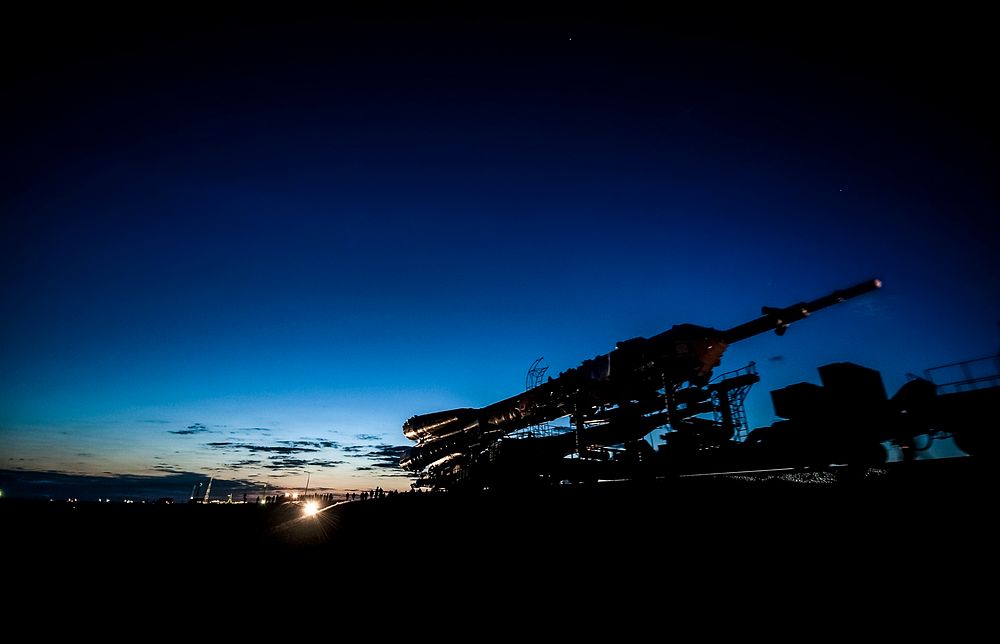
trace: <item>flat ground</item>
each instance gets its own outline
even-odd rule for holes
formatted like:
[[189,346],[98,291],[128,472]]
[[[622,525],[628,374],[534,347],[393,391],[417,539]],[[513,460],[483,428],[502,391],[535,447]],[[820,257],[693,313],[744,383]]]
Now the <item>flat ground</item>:
[[503,495],[407,494],[331,506],[313,517],[303,517],[300,506],[70,504],[2,500],[3,551],[20,563],[8,570],[11,587],[64,585],[72,579],[124,584],[172,582],[221,584],[246,592],[244,584],[307,583],[311,580],[376,578],[391,587],[415,588],[425,584],[515,581],[547,594],[651,584],[662,589],[686,588],[720,597],[781,587],[783,593],[803,583],[810,593],[823,586],[874,591],[890,580],[922,599],[969,587],[967,577],[992,575],[997,541],[993,465],[965,458],[894,466],[852,474],[821,472],[665,480],[644,484],[612,484]]

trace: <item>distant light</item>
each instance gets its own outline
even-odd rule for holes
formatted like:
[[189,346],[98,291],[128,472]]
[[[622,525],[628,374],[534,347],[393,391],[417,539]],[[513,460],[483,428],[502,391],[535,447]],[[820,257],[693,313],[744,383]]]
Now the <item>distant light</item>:
[[882,281],[879,279],[875,279],[874,282],[875,288],[881,288],[882,284]]
[[305,503],[303,507],[303,512],[304,516],[309,517],[313,516],[317,514],[319,510],[319,506],[318,502],[314,501],[310,501]]

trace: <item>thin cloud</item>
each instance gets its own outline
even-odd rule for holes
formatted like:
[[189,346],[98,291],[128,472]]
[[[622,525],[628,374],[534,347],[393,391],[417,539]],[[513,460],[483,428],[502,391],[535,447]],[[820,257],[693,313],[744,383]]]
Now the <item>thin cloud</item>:
[[262,468],[275,470],[290,469],[304,469],[308,468],[313,469],[317,468],[321,469],[330,468],[334,468],[347,462],[343,461],[324,459],[317,459],[295,458],[283,455],[269,456],[269,462],[261,465]]
[[317,447],[312,447],[313,443],[298,441],[284,441],[291,443],[301,443],[296,445],[267,445],[247,444],[230,441],[205,442],[205,446],[215,449],[234,451],[244,450],[251,453],[262,453],[287,455],[305,453],[312,453],[320,451]]
[[244,449],[251,452],[258,453],[293,454],[301,453],[318,452],[318,449],[311,447],[285,446],[272,446],[250,445],[240,445],[237,449]]
[[371,447],[375,448],[365,453],[356,453],[346,454],[346,456],[354,458],[365,458],[372,461],[372,467],[383,469],[399,469],[399,463],[400,459],[410,448],[407,446],[401,446],[383,444]]
[[372,467],[376,468],[385,469],[399,469],[399,462],[397,458],[394,463],[389,461],[383,462],[378,462],[374,463]]
[[336,467],[340,465],[346,464],[346,461],[338,460],[323,460],[315,459],[309,462],[311,467],[328,468],[332,468]]
[[188,435],[204,433],[211,431],[202,423],[195,423],[188,426],[184,429],[178,430],[168,430],[169,433],[177,435]]
[[263,468],[275,470],[286,469],[303,469],[308,465],[308,461],[306,459],[294,458],[286,458],[274,457],[271,461],[262,465]]
[[[84,501],[99,498],[142,498],[151,499],[170,497],[178,500],[187,499],[194,484],[208,480],[205,474],[178,470],[173,472],[160,469],[165,474],[143,475],[129,475],[106,472],[107,476],[75,474],[53,471],[30,471],[0,470],[0,482],[6,495],[18,498],[46,498],[61,499],[77,497]],[[216,477],[213,483],[213,496],[223,497],[230,492],[234,494],[261,489],[257,483],[242,479],[229,479]]]
[[276,441],[278,444],[299,447],[330,448],[336,449],[340,447],[340,444],[336,441],[320,439],[301,439],[299,440],[282,440]]
[[154,465],[151,469],[162,472],[173,474],[185,474],[186,471],[176,466],[157,464],[159,465]]

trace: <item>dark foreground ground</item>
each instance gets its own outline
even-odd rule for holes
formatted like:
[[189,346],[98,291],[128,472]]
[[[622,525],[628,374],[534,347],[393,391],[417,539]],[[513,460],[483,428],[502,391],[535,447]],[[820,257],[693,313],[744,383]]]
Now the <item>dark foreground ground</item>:
[[993,584],[998,542],[993,465],[967,458],[887,468],[849,477],[822,472],[759,477],[692,478],[633,485],[620,484],[507,495],[402,494],[384,499],[341,504],[304,519],[298,506],[69,504],[2,500],[0,510],[7,589],[86,589],[109,586],[121,594],[159,589],[182,603],[210,589],[225,588],[245,598],[277,588],[341,588],[361,581],[380,584],[417,602],[436,598],[426,588],[449,588],[457,598],[487,584],[494,590],[513,584],[517,596],[568,597],[597,592],[606,595],[649,587],[703,597],[708,601],[728,602],[775,592],[775,598],[823,590],[850,603],[860,593],[877,596],[886,585],[918,602],[939,602],[943,592],[953,599],[969,591],[968,577]]

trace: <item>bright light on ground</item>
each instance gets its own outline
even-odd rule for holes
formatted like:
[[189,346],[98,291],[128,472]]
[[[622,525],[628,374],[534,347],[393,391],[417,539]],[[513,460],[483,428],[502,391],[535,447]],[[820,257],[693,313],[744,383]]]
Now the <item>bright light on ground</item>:
[[314,501],[310,501],[305,503],[303,507],[303,512],[304,516],[308,517],[316,515],[319,510],[319,506],[318,502]]

